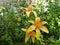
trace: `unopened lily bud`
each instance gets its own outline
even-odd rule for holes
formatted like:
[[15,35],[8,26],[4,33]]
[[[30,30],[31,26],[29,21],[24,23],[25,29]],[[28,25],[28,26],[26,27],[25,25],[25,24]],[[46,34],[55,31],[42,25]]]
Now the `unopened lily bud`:
[[20,21],[21,21],[21,18],[19,16],[17,20]]

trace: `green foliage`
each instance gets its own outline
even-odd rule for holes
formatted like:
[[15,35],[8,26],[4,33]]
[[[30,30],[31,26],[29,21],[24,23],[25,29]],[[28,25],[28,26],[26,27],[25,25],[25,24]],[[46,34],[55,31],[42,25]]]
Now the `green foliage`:
[[[44,25],[48,28],[49,32],[49,34],[47,34],[43,32],[42,31],[41,37],[41,41],[37,41],[36,39],[34,44],[31,42],[31,39],[29,39],[28,43],[25,44],[25,32],[22,31],[21,28],[28,28],[31,24],[26,22],[30,19],[34,20],[34,16],[31,16],[34,14],[31,14],[29,18],[27,17],[24,11],[26,11],[24,9],[20,9],[20,6],[24,7],[24,8],[28,5],[24,4],[26,1],[27,0],[23,0],[20,2],[24,2],[20,5],[17,4],[19,4],[18,1],[14,1],[16,2],[13,4],[16,4],[12,6],[11,4],[2,5],[6,8],[1,10],[3,11],[0,12],[1,13],[3,13],[3,16],[0,16],[1,20],[0,18],[0,45],[42,45],[46,44],[47,45],[60,45],[60,8],[55,1],[54,3],[50,2],[49,3],[49,8],[47,12],[43,12],[42,10],[42,12],[38,12],[36,9],[36,13],[37,11],[39,18],[40,16],[42,21],[47,21],[48,23],[48,25]],[[20,18],[21,16],[21,22],[17,20],[19,16]],[[12,7],[14,6],[16,9],[16,10]],[[44,43],[44,44],[43,44],[43,43]]]

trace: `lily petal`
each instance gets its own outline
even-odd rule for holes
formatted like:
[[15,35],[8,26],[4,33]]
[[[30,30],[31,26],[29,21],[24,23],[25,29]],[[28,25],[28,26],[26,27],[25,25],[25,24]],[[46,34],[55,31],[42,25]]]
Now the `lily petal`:
[[27,29],[21,28],[22,31],[26,32]]
[[36,26],[32,25],[33,26],[30,26],[27,30],[28,33],[34,30],[35,30]]
[[35,32],[30,33],[32,34],[32,38],[31,36],[32,40],[33,44],[34,42],[36,33],[35,35]]
[[46,33],[49,33],[48,29],[44,26],[41,26],[40,29]]
[[38,22],[36,21],[40,21],[40,17],[36,17],[35,21]]
[[25,42],[26,44],[29,39],[30,37],[30,34],[29,36],[27,32],[25,38]]
[[29,17],[31,15],[28,15],[32,12],[31,11],[27,12],[29,11],[26,11],[26,15]]
[[40,30],[38,29],[36,29],[36,39],[39,40],[40,40]]
[[31,36],[33,43],[34,43],[35,36],[35,32],[31,31],[32,32],[26,33],[25,40],[25,44],[29,39]]
[[32,11],[33,10],[33,6],[30,4],[26,10],[26,13],[29,18],[29,15]]
[[32,41],[34,44],[35,37],[32,37]]

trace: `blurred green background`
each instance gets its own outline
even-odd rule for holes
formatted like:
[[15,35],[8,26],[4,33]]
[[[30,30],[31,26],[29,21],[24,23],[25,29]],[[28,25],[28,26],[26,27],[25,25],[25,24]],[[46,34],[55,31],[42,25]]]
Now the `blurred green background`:
[[[44,10],[44,5],[41,4],[43,3],[39,3],[38,2],[36,3],[33,3],[33,6],[36,8],[41,8],[39,9],[34,10],[37,12],[39,17],[40,17],[42,21],[47,21],[48,23],[48,25],[44,25],[48,28],[49,32],[49,34],[47,34],[43,32],[42,31],[41,37],[41,41],[37,41],[36,39],[34,44],[33,44],[30,38],[28,42],[28,43],[25,44],[25,32],[22,31],[21,28],[26,28],[30,26],[31,24],[26,22],[30,19],[34,20],[34,17],[32,13],[29,18],[27,17],[25,13],[25,9],[23,8],[25,8],[29,5],[26,5],[30,2],[27,0],[12,0],[11,2],[7,2],[2,4],[1,6],[0,4],[0,45],[56,45],[60,45],[60,0],[53,0],[55,1],[51,0],[46,0],[46,3],[47,1],[49,5],[45,7],[46,8],[48,8],[47,12],[46,10]],[[21,21],[16,20],[18,19],[19,16],[21,19]],[[38,3],[39,4],[37,6],[37,3]],[[34,1],[32,0],[31,0],[32,2]],[[41,0],[37,0],[40,1],[41,1]],[[45,0],[42,0],[43,1]],[[2,8],[3,7],[5,8]]]

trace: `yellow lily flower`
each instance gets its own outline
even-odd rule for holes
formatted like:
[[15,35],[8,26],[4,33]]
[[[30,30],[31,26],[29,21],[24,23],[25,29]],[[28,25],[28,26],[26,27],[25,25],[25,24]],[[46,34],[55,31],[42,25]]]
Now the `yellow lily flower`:
[[32,4],[31,4],[27,7],[26,12],[26,13],[29,18],[29,14],[32,12],[33,8]]
[[36,28],[36,39],[39,40],[40,40],[40,35],[39,37],[40,31],[40,30],[46,33],[49,33],[48,29],[44,26],[42,26],[48,22],[42,21],[41,21],[39,17],[36,17],[35,22],[31,20],[27,21],[33,24],[35,28],[34,31]]
[[[32,4],[29,4],[29,6],[26,8],[26,14],[29,17],[31,12],[33,12],[34,16],[37,17],[37,13],[34,11],[35,8],[32,6]],[[37,9],[37,8],[36,9]]]
[[32,32],[26,33],[25,40],[25,44],[31,36],[32,39],[33,44],[34,43],[35,37],[35,32],[31,31]]
[[23,29],[22,27],[22,30],[26,32],[25,39],[25,44],[29,39],[31,36],[32,40],[33,44],[34,43],[35,37],[35,32],[32,31],[35,29],[34,25],[31,26],[27,29]]
[[[29,39],[31,36],[32,40],[33,44],[36,37],[37,40],[40,40],[40,33],[41,35],[40,30],[41,30],[47,33],[49,33],[48,29],[44,26],[42,26],[48,22],[43,21],[43,23],[38,16],[37,18],[36,16],[35,22],[31,20],[27,22],[29,22],[33,24],[27,29],[23,29],[22,27],[22,30],[26,32],[25,39],[25,44]],[[35,30],[37,32],[32,31]]]

